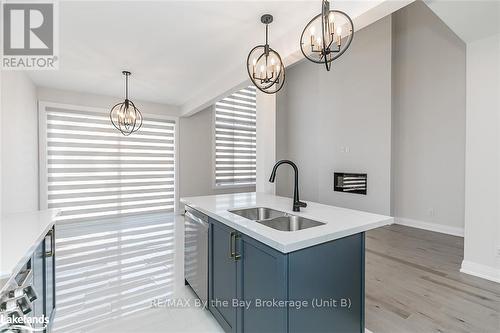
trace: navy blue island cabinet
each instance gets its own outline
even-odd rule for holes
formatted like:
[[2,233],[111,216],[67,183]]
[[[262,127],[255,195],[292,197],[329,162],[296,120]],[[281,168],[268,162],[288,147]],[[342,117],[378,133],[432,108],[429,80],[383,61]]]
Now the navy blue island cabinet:
[[364,332],[364,232],[302,249],[289,253],[282,253],[215,220],[210,219],[209,244],[209,301],[208,308],[226,332],[240,333],[293,332]]

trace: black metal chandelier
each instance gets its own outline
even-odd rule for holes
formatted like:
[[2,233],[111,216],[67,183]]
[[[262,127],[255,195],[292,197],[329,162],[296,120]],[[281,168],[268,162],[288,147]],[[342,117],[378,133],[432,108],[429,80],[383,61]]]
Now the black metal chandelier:
[[126,71],[122,71],[122,73],[125,77],[125,98],[124,102],[114,105],[111,110],[110,114],[110,118],[112,123],[123,135],[127,136],[138,130],[142,126],[143,118],[142,114],[136,107],[133,102],[128,99],[128,79],[132,72]]
[[301,50],[304,56],[309,60],[315,63],[325,64],[327,71],[329,71],[331,66],[332,61],[341,56],[347,49],[350,45],[352,41],[354,33],[354,28],[352,20],[346,13],[336,10],[330,10],[330,5],[328,0],[322,0],[322,13],[316,16],[307,24],[302,33],[300,43]]
[[268,45],[268,25],[273,22],[273,16],[269,14],[266,14],[261,17],[261,21],[266,27],[266,40],[265,45],[258,45],[251,50],[247,58],[247,69],[249,77],[255,86],[264,93],[273,94],[279,91],[283,86],[285,79],[285,69],[281,58],[279,54]]

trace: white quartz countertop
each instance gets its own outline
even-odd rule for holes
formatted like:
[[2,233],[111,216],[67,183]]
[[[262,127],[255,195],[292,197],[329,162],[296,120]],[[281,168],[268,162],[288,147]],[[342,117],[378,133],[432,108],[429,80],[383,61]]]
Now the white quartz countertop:
[[[291,252],[372,229],[394,223],[392,217],[327,205],[306,201],[308,206],[299,212],[292,212],[292,199],[268,194],[251,192],[245,193],[217,195],[180,198],[181,202],[232,228],[245,234],[283,253]],[[296,231],[280,231],[231,213],[227,210],[246,208],[253,207],[266,207],[291,214],[300,216],[325,223],[324,225]]]
[[60,211],[51,209],[53,210],[45,210],[22,213],[11,214],[2,216],[0,223],[0,288],[2,288],[2,281],[5,282],[24,265],[34,251],[36,247],[43,239],[49,230],[54,225],[56,217]]

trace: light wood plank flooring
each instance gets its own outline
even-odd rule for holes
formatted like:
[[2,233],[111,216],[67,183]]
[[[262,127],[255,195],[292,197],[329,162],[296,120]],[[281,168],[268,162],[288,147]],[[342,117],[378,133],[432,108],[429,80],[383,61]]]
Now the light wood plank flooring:
[[500,332],[500,284],[471,276],[459,272],[463,254],[463,238],[403,226],[394,225],[369,231],[366,235],[366,328],[376,333],[433,332]]

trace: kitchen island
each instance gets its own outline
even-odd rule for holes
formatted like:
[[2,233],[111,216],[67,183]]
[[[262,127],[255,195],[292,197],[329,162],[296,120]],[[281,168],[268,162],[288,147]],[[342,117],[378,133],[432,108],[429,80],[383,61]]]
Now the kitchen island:
[[[181,202],[197,212],[206,216],[209,222],[208,243],[208,308],[226,332],[364,332],[364,232],[379,227],[393,223],[393,218],[386,216],[309,202],[307,207],[298,212],[292,212],[292,199],[261,193],[248,193],[182,198]],[[278,230],[277,223],[294,220],[303,223],[304,230],[300,226],[292,231]],[[277,216],[253,217],[247,212],[254,212],[257,206]]]

